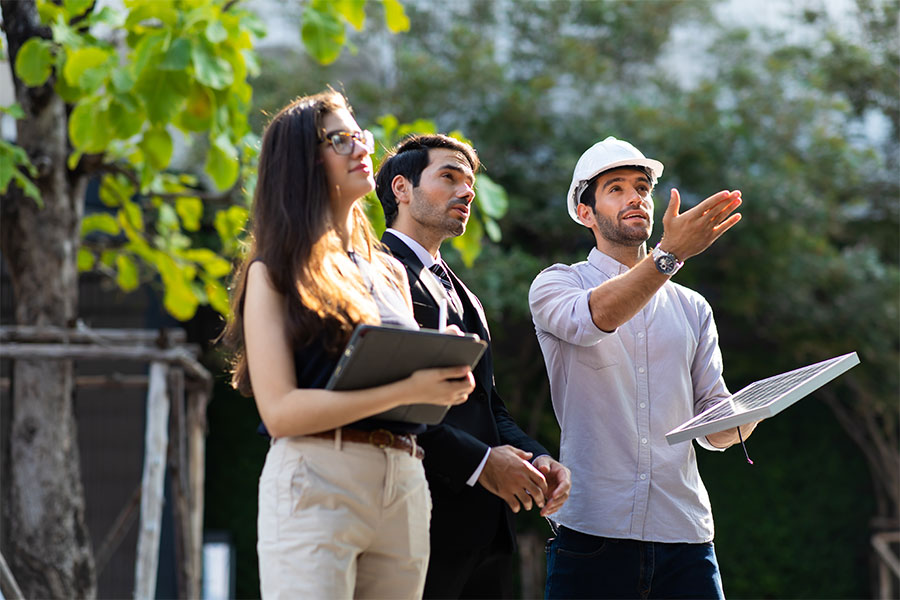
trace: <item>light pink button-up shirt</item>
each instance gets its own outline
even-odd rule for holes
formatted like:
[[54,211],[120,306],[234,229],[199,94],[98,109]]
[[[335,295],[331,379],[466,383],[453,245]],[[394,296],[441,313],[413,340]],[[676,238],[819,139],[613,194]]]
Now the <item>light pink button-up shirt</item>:
[[[693,443],[685,442],[669,446],[664,435],[714,402],[731,396],[722,377],[723,364],[711,308],[702,295],[670,281],[666,283],[637,315],[613,332],[603,332],[593,323],[588,304],[589,290],[629,269],[595,248],[584,263],[551,266],[539,274],[532,284],[529,296],[531,311],[549,375],[553,407],[561,429],[560,461],[572,470],[572,495],[554,518],[568,528],[597,536],[661,542],[707,542],[714,538],[714,526],[708,494],[699,475]],[[704,438],[697,441],[702,447],[715,450]]]

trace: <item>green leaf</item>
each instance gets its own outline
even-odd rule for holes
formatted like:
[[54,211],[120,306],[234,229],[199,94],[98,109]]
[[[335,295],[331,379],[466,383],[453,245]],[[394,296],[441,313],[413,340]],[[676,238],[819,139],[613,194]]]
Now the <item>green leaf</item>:
[[303,12],[303,23],[301,29],[301,36],[305,49],[315,60],[322,64],[329,64],[335,61],[340,54],[345,41],[345,26],[334,13],[315,9],[312,5],[308,5]]
[[99,260],[100,264],[110,269],[114,264],[119,253],[117,250],[107,249],[102,251]]
[[0,107],[0,112],[11,116],[15,119],[24,119],[26,115],[23,109],[17,102],[7,107]]
[[212,178],[218,189],[223,190],[230,188],[236,182],[239,172],[238,152],[224,133],[213,139],[208,153],[204,171]]
[[7,194],[9,182],[13,181],[21,188],[25,195],[34,199],[39,207],[43,208],[43,201],[39,191],[27,174],[37,176],[37,170],[33,165],[24,149],[20,147],[0,139],[0,193]]
[[479,219],[475,218],[470,218],[467,225],[466,230],[463,235],[453,238],[451,242],[452,246],[459,252],[464,263],[467,267],[471,267],[481,251],[481,242],[484,232],[482,225]]
[[116,256],[117,277],[116,278],[117,283],[122,290],[126,292],[132,291],[138,287],[139,283],[138,270],[136,264],[127,254],[121,253]]
[[92,12],[88,19],[90,26],[102,25],[112,29],[116,29],[122,27],[125,21],[125,16],[120,12],[115,10],[108,6],[104,6],[101,10]]
[[126,231],[130,228],[135,231],[140,232],[144,232],[144,226],[142,210],[138,204],[129,199],[125,199],[118,215],[119,222],[122,224]]
[[155,127],[145,132],[141,141],[138,145],[144,153],[144,155],[154,169],[161,170],[165,169],[169,164],[173,151],[173,143],[171,137],[166,129],[161,127]]
[[69,21],[60,13],[50,25],[53,40],[58,45],[65,48],[69,51],[80,48],[87,43],[87,39],[80,34],[74,27],[70,26]]
[[232,84],[234,80],[233,70],[230,63],[217,55],[215,48],[203,39],[192,44],[192,59],[197,81],[211,88],[221,90],[226,88]]
[[502,232],[497,222],[488,216],[484,216],[484,227],[489,239],[496,244],[502,240]]
[[166,203],[159,204],[158,215],[156,222],[157,229],[160,233],[164,233],[167,230],[178,230],[180,226],[178,217],[176,212],[172,206]]
[[97,99],[87,99],[78,103],[69,118],[69,136],[75,148],[86,153],[100,153],[105,150],[111,138],[111,129],[107,115]]
[[232,266],[230,262],[209,249],[205,248],[186,250],[182,255],[186,259],[195,262],[201,265],[208,275],[217,279],[223,277],[231,272]]
[[157,253],[155,263],[165,287],[163,303],[167,311],[180,320],[190,319],[195,313],[199,303],[197,297],[188,282],[192,274],[189,269],[180,265],[171,257],[162,253]]
[[82,220],[81,234],[84,236],[90,233],[98,231],[111,235],[118,235],[120,232],[120,226],[117,220],[113,215],[106,213],[94,213],[85,216]]
[[383,0],[385,11],[385,22],[389,30],[393,33],[409,31],[410,27],[410,22],[401,3],[397,0]]
[[189,82],[188,77],[184,72],[174,71],[164,71],[155,69],[146,69],[134,88],[143,101],[145,109],[151,122],[156,125],[167,125],[181,109],[189,89]]
[[397,131],[398,138],[402,138],[412,134],[432,134],[437,132],[436,124],[433,121],[425,119],[418,119],[411,123],[406,123],[400,126]]
[[207,87],[194,83],[191,88],[183,110],[178,116],[176,124],[183,129],[189,131],[204,131],[210,128],[215,105],[215,97]]
[[137,25],[149,21],[151,25],[157,20],[170,27],[174,26],[177,22],[178,18],[178,14],[175,3],[170,1],[148,0],[134,0],[131,2],[126,2],[126,7],[131,9],[125,24],[127,28],[132,29]]
[[36,37],[31,37],[20,48],[15,61],[15,73],[28,87],[35,87],[44,84],[50,76],[52,70],[53,58],[51,50],[52,45],[49,41]]
[[192,45],[190,40],[183,38],[178,38],[171,43],[158,68],[162,70],[172,70],[176,71],[185,69],[190,63],[191,59]]
[[114,96],[110,104],[107,114],[110,124],[117,139],[127,139],[139,133],[145,121],[146,116],[143,110],[133,102],[131,98],[127,96]]
[[91,251],[84,247],[80,247],[77,254],[77,270],[80,272],[86,272],[93,269],[95,261],[95,256]]
[[222,315],[228,317],[230,314],[230,301],[227,291],[223,285],[217,281],[208,279],[204,279],[205,285],[205,292],[209,303],[212,308]]
[[140,79],[143,74],[144,70],[150,66],[158,63],[162,54],[165,50],[169,34],[165,31],[155,31],[141,37],[132,53],[130,68],[132,79]]
[[365,13],[364,8],[367,0],[334,0],[333,4],[336,11],[341,15],[358,31],[363,30],[365,19]]
[[67,82],[70,86],[82,89],[87,93],[91,93],[100,87],[110,74],[110,59],[113,55],[112,52],[96,47],[90,46],[68,52],[63,72]]
[[509,204],[507,193],[503,187],[497,184],[486,175],[482,174],[477,176],[475,185],[476,199],[479,208],[488,216],[495,219],[500,219],[506,214]]
[[248,209],[244,207],[235,205],[223,210],[217,212],[214,219],[214,225],[218,233],[226,255],[235,255],[238,251],[240,243],[240,237],[245,228],[249,213]]
[[81,15],[93,6],[95,0],[64,0],[63,6],[69,18],[70,19]]
[[180,218],[184,229],[191,231],[198,231],[201,224],[201,219],[203,212],[203,203],[199,198],[191,197],[180,197],[175,199],[175,208],[176,212]]
[[130,182],[123,176],[105,175],[102,180],[99,191],[99,196],[104,205],[111,207],[116,207],[120,206],[134,195],[134,188]]
[[219,20],[212,20],[207,26],[204,33],[208,41],[214,44],[218,44],[226,40],[228,36],[228,32]]
[[64,8],[48,0],[39,0],[37,3],[38,14],[42,23],[53,23],[57,21],[59,17],[65,18],[65,12]]

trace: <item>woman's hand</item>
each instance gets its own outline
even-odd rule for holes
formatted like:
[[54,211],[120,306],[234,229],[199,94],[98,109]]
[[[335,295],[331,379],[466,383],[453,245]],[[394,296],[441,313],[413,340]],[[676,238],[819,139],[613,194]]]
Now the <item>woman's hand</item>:
[[466,366],[423,369],[416,371],[403,381],[404,387],[401,404],[423,403],[448,406],[460,404],[466,401],[470,393],[474,390],[475,382],[470,368]]

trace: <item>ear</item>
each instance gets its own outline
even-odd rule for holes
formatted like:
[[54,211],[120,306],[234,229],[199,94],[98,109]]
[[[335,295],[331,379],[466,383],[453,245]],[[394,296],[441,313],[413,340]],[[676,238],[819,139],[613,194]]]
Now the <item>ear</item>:
[[391,182],[391,188],[398,205],[410,203],[409,202],[412,196],[412,184],[404,175],[396,175]]
[[576,207],[577,214],[582,224],[591,229],[595,222],[594,213],[592,209],[587,205],[579,202]]

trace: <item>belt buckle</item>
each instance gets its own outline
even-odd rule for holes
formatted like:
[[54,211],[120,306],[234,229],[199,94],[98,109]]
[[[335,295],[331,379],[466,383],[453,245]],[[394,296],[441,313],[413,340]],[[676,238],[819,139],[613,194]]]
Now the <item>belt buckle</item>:
[[[388,447],[392,447],[395,441],[395,437],[393,433],[385,429],[377,429],[369,432],[369,443],[381,449]],[[387,441],[380,441],[375,438],[379,437],[382,439]]]

